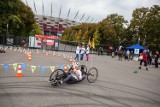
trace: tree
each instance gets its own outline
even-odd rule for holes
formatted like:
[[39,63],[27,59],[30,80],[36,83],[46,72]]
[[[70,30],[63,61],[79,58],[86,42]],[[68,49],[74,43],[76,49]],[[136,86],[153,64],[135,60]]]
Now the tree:
[[1,33],[5,34],[6,32],[6,27],[7,23],[9,25],[8,30],[9,34],[15,36],[28,36],[31,31],[33,30],[33,26],[31,26],[35,23],[34,16],[34,15],[30,7],[26,6],[21,0],[0,0],[0,26],[1,24],[0,29],[0,33]]
[[108,15],[107,18],[106,18],[99,23],[100,24],[99,31],[101,35],[100,38],[101,36],[101,43],[107,43],[109,45],[117,46],[121,44],[121,39],[123,38],[124,34],[125,27],[124,26],[127,22],[124,18],[124,17],[117,14],[110,14],[112,15]]
[[144,25],[147,30],[146,31],[146,41],[145,41],[148,47],[150,47],[150,49],[160,49],[160,29],[159,31],[160,27],[160,6],[158,5],[154,5],[154,6],[150,8],[149,13],[148,12],[147,17],[145,25]]
[[144,39],[146,34],[147,28],[144,27],[146,26],[144,26],[146,22],[147,16],[147,15],[149,12],[149,8],[147,8],[141,7],[143,8],[138,8],[133,11],[132,16],[133,18],[131,20],[130,27],[129,25],[130,31],[131,31],[133,35],[132,34],[133,38],[133,41],[136,43],[138,43],[138,39],[141,38],[141,41],[144,46]]

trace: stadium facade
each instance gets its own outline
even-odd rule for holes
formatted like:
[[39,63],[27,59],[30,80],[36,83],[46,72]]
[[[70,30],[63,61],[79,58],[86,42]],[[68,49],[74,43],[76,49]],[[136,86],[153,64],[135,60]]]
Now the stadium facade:
[[75,21],[61,18],[54,17],[48,16],[39,15],[35,15],[35,19],[38,24],[44,35],[55,35],[59,36],[62,35],[62,34],[66,28],[68,28],[72,26],[79,25],[80,23]]
[[[69,17],[71,9],[70,7],[67,14],[67,18],[66,19],[61,17],[62,5],[61,6],[59,12],[59,17],[52,17],[52,1],[51,3],[50,12],[51,14],[47,16],[45,15],[45,11],[44,4],[43,0],[42,1],[42,15],[38,15],[37,9],[36,5],[35,0],[33,0],[33,4],[34,5],[30,6],[32,10],[33,10],[35,15],[35,19],[39,26],[42,31],[43,34],[46,35],[55,35],[59,36],[62,35],[62,34],[66,28],[70,28],[69,27],[81,24],[83,19],[84,19],[85,15],[85,12],[82,16],[79,21],[80,22],[75,21],[78,16],[79,12],[78,10],[74,17],[73,20],[70,20]],[[94,18],[91,19],[91,21],[89,21],[91,17],[89,15],[85,22],[86,24],[88,20],[88,23],[91,23],[92,22]],[[27,0],[23,1],[27,3],[25,4],[29,6],[29,4]],[[39,1],[37,0],[37,2],[41,2]],[[50,6],[46,7],[49,8],[49,7]],[[33,6],[35,7],[32,7]]]

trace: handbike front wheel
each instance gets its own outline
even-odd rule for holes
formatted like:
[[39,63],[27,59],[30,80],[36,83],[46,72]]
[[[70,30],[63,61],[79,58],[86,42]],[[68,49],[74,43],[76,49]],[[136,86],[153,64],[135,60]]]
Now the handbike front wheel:
[[90,69],[87,74],[87,78],[88,82],[93,83],[97,80],[98,75],[98,71],[97,68],[94,67],[90,68]]

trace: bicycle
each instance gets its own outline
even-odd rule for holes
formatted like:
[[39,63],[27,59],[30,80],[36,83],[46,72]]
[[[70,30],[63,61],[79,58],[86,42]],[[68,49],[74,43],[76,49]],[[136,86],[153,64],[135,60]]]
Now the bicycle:
[[[74,81],[70,80],[65,83],[69,83],[70,84],[83,81],[85,79],[87,79],[89,83],[94,83],[97,79],[98,75],[98,71],[97,68],[93,67],[88,70],[90,71],[87,71],[87,67],[84,65],[79,65],[79,68],[82,73],[82,79],[78,81]],[[59,84],[59,81],[63,81],[70,73],[70,72],[73,68],[73,66],[71,66],[67,71],[66,73],[63,69],[57,69],[53,72],[51,74],[49,80],[51,84],[51,85],[56,86],[60,85]]]

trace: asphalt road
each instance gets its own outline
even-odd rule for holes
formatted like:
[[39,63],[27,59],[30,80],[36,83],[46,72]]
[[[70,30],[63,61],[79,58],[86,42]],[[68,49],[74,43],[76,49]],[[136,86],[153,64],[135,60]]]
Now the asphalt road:
[[[47,56],[42,52],[38,55],[34,52],[32,52],[32,61],[28,61],[24,54],[18,53],[20,52],[15,52],[8,50],[7,53],[0,53],[0,64],[6,64],[10,64],[8,71],[4,71],[4,66],[0,65],[0,107],[83,107],[143,107],[160,107],[160,68],[149,67],[149,71],[145,71],[143,66],[141,70],[137,69],[140,62],[123,60],[124,61],[118,61],[118,58],[111,58],[110,56],[106,56],[90,55],[89,62],[83,61],[80,63],[87,65],[88,69],[94,66],[98,69],[99,73],[98,80],[94,83],[90,84],[87,80],[74,84],[62,84],[61,86],[55,87],[51,86],[47,81],[47,80],[51,73],[49,66],[58,66],[62,64],[69,64],[67,61],[60,57],[54,57],[51,55]],[[17,71],[14,71],[12,64],[15,63],[26,63],[26,68],[23,72],[24,76],[18,79],[16,76]],[[40,66],[45,66],[46,68],[43,75],[41,71]],[[74,53],[70,53],[60,52],[63,54],[70,56],[74,56]],[[31,66],[36,66],[35,70],[32,74]]]

